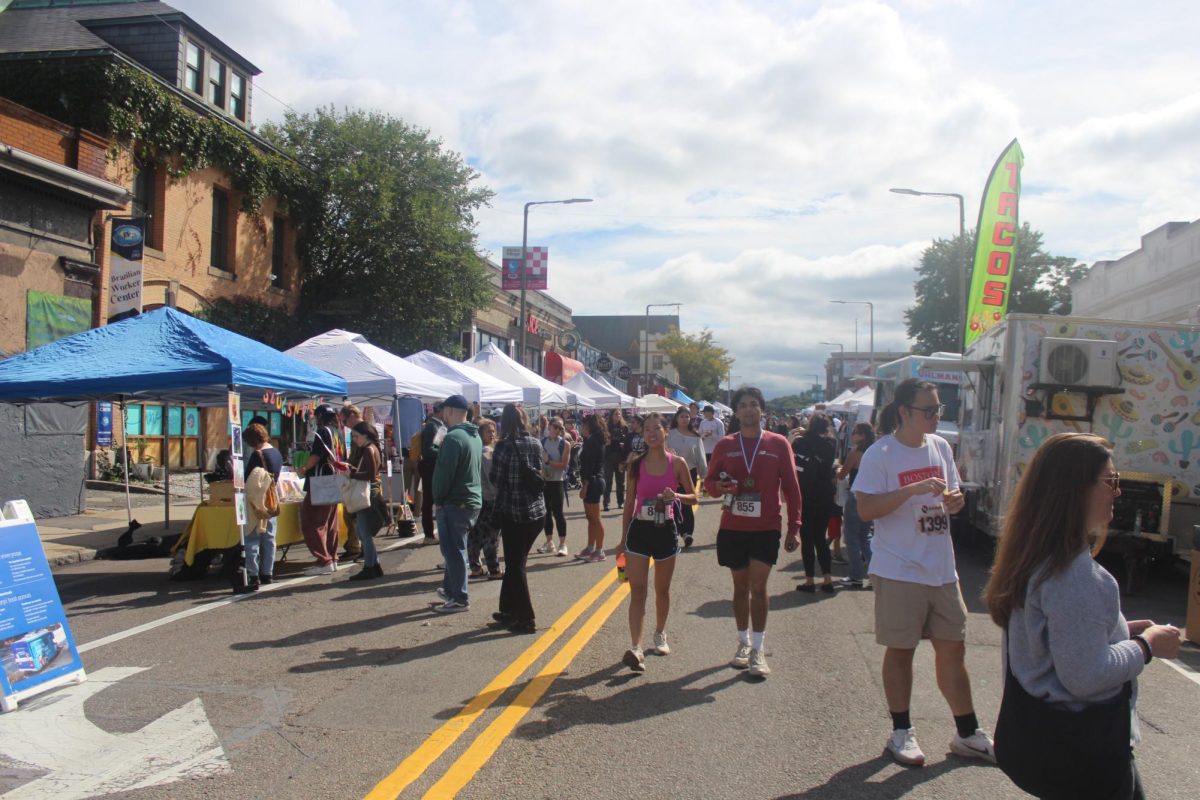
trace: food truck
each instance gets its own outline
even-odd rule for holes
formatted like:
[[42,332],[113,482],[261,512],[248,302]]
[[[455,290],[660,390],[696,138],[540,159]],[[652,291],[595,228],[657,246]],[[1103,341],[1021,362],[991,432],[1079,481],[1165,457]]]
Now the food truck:
[[964,355],[962,424],[957,461],[967,492],[967,506],[973,525],[996,536],[1019,477],[1040,444],[1056,432],[1094,432],[1112,441],[1122,494],[1117,500],[1105,550],[1125,558],[1127,591],[1136,587],[1151,559],[1191,556],[1193,525],[1200,524],[1200,326],[1019,314],[1012,314],[972,343]]

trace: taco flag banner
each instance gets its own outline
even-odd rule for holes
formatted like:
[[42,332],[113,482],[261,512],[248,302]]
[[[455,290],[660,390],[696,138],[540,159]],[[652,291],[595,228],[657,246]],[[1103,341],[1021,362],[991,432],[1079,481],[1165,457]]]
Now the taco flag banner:
[[1005,149],[996,162],[987,181],[980,209],[964,339],[964,348],[1002,320],[1007,310],[1015,255],[1016,234],[1019,228],[1018,209],[1023,152],[1015,138]]

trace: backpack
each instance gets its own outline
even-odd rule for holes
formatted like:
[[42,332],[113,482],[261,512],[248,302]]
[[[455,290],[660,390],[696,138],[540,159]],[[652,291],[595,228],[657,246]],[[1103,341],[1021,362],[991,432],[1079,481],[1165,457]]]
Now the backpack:
[[271,483],[264,496],[264,506],[267,512],[268,517],[273,518],[278,517],[281,512],[277,483],[273,477]]

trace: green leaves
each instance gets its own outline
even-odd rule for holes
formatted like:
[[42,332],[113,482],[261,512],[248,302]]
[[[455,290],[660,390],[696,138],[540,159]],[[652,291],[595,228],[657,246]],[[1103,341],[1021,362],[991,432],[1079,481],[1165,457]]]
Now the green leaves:
[[689,394],[696,400],[715,398],[733,360],[726,349],[715,344],[712,331],[706,328],[698,335],[682,333],[675,327],[658,342],[658,348],[665,353],[679,372],[681,382]]
[[[914,352],[924,354],[940,351],[957,352],[961,351],[963,333],[959,315],[962,303],[959,291],[959,273],[965,260],[974,256],[974,232],[968,232],[964,250],[959,238],[937,239],[923,252],[915,283],[916,304],[905,312],[908,336],[914,340]],[[1087,271],[1087,267],[1071,257],[1053,256],[1043,250],[1042,233],[1023,223],[1017,235],[1015,264],[1008,308],[1008,313],[1069,314],[1071,309],[1070,282]]]

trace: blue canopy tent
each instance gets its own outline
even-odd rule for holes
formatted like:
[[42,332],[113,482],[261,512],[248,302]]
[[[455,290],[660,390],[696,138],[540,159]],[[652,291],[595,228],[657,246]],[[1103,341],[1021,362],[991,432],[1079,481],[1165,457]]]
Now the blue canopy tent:
[[689,404],[695,402],[680,389],[676,388],[669,396],[671,399],[684,404]]
[[[288,356],[268,346],[170,308],[162,308],[105,326],[84,331],[0,362],[0,402],[19,404],[46,402],[77,403],[105,400],[121,403],[147,401],[205,406],[225,406],[230,390],[250,394],[249,407],[266,390],[305,397],[345,397],[347,388],[345,380]],[[128,510],[128,467],[126,450],[127,506]]]

